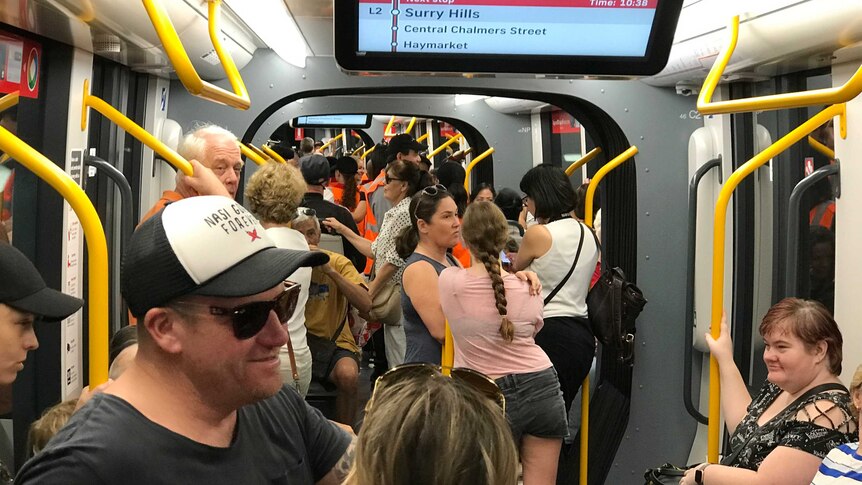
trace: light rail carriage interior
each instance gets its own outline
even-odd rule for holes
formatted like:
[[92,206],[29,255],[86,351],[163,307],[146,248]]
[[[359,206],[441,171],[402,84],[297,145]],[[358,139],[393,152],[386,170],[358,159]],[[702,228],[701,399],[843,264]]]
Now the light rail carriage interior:
[[[580,56],[572,65],[558,58],[523,61],[522,54],[484,56],[472,72],[455,50],[475,34],[448,32],[439,50],[427,56],[356,55],[356,27],[339,16],[374,3],[322,0],[82,0],[3,0],[0,4],[0,94],[21,90],[16,106],[1,101],[0,124],[62,169],[82,186],[101,220],[108,248],[107,332],[114,332],[129,320],[119,292],[119,262],[124,243],[142,214],[174,183],[175,167],[94,107],[98,97],[170,147],[197,122],[213,122],[232,131],[248,146],[261,147],[274,140],[295,144],[303,137],[332,142],[329,152],[360,155],[384,138],[409,130],[414,137],[428,135],[429,151],[457,135],[457,140],[433,160],[436,166],[454,152],[465,152],[464,165],[493,148],[472,170],[466,184],[516,188],[522,175],[535,164],[550,163],[566,168],[597,147],[601,153],[570,176],[575,187],[595,176],[603,166],[634,145],[638,153],[607,174],[599,186],[604,267],[620,266],[650,301],[638,318],[633,365],[623,364],[599,350],[593,372],[589,424],[588,483],[640,484],[645,469],[664,463],[698,463],[707,457],[707,406],[710,394],[709,358],[703,334],[710,331],[716,296],[732,322],[736,361],[751,392],[756,392],[766,375],[757,327],[767,308],[785,296],[822,299],[833,311],[844,337],[844,383],[862,360],[862,331],[855,313],[862,269],[862,99],[852,93],[846,100],[846,134],[838,118],[774,152],[739,183],[730,200],[726,221],[714,221],[717,199],[730,175],[833,102],[790,95],[774,106],[755,103],[723,109],[720,102],[841,87],[862,92],[862,2],[826,0],[656,0],[670,17],[666,64],[647,66]],[[62,324],[36,328],[41,343],[4,397],[0,458],[12,468],[24,460],[27,427],[46,408],[81,391],[92,376],[89,333],[92,326],[86,239],[75,213],[50,185],[19,164],[12,185],[10,164],[0,164],[0,187],[14,187],[14,211],[2,211],[3,233],[37,265],[50,286],[84,297],[89,304]],[[738,42],[704,111],[698,108],[706,77],[730,42],[734,15],[739,17]],[[219,38],[251,103],[245,107],[207,32],[213,4],[219,11]],[[822,203],[835,211],[825,246],[813,243],[808,220]],[[143,4],[158,3],[177,31],[179,43],[165,46]],[[793,204],[790,197],[799,182],[825,166],[834,169]],[[559,483],[578,483],[578,456],[561,462]],[[654,7],[654,0],[611,0],[602,5]],[[247,157],[241,185],[259,166]],[[317,115],[352,115],[361,121],[338,117],[315,124]],[[117,170],[115,181],[94,159],[102,159]],[[185,65],[171,60],[172,49],[184,51]],[[584,42],[584,35],[571,27],[572,43]],[[14,138],[0,132],[3,153]],[[714,263],[714,248],[723,248],[724,260]],[[723,223],[725,238],[714,238],[714,229]],[[92,106],[82,128],[83,105]],[[178,80],[190,72],[197,83]]]

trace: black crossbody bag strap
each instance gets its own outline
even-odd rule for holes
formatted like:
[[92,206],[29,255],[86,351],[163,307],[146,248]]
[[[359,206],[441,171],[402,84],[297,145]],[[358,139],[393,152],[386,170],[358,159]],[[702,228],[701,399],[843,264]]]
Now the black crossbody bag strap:
[[584,229],[582,223],[578,222],[581,231],[579,243],[575,258],[569,271],[561,281],[554,289],[544,300],[543,305],[547,305],[562,288],[568,280],[572,274],[575,269],[580,256],[583,244],[584,238]]
[[[795,408],[805,400],[812,396],[825,391],[836,390],[844,390],[845,392],[849,392],[843,384],[835,383],[825,383],[812,388],[802,395],[776,415],[777,416],[784,413],[786,410]],[[754,431],[742,445],[729,456],[721,461],[721,464],[725,464],[729,465],[735,462],[736,459],[743,449],[745,449],[747,445],[756,434],[757,436],[757,431]]]

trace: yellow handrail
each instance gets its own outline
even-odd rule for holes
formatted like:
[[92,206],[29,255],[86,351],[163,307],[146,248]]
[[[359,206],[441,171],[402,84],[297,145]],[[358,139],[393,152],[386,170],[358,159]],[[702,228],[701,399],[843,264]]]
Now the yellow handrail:
[[[585,224],[592,229],[593,226],[593,203],[594,195],[599,183],[608,173],[638,153],[637,146],[633,146],[622,153],[602,166],[596,174],[592,178],[588,187],[585,199]],[[589,412],[590,379],[588,375],[582,383],[581,439],[580,446],[580,458],[579,485],[587,485],[588,469]]]
[[318,151],[323,152],[323,150],[336,141],[342,138],[344,134],[342,133],[341,133],[333,137],[319,148]]
[[385,127],[383,135],[386,137],[395,121],[396,118],[395,115],[392,115],[386,127]]
[[361,154],[360,158],[364,159],[365,158],[376,149],[377,145],[376,145],[365,151]]
[[567,176],[570,176],[578,169],[595,158],[599,154],[602,152],[601,147],[596,147],[580,159],[574,162],[568,167],[566,168],[565,172]]
[[460,139],[463,136],[459,133],[454,136],[436,148],[430,153],[426,156],[430,159],[431,159],[443,150],[452,144]]
[[83,190],[59,167],[4,128],[0,127],[0,149],[8,154],[54,188],[72,207],[80,221],[87,245],[88,271],[89,359],[89,385],[91,389],[107,381],[108,375],[108,257],[106,239],[100,219],[92,203]]
[[233,93],[202,80],[193,66],[171,21],[160,0],[142,0],[153,25],[163,45],[165,51],[182,83],[191,94],[219,103],[243,110],[250,108],[250,97],[237,68],[230,55],[224,49],[221,43],[218,26],[221,0],[208,0],[208,19],[210,39],[232,87]]
[[365,147],[365,144],[363,144],[351,152],[350,156],[357,156],[357,155],[360,151],[364,151]]
[[470,175],[472,170],[478,163],[486,158],[495,152],[495,149],[492,147],[487,150],[472,160],[467,166],[465,170],[465,174],[464,187],[468,194],[470,193]]
[[19,101],[19,91],[14,91],[7,94],[0,98],[0,112],[5,111],[5,110],[17,105]]
[[253,151],[259,156],[265,160],[270,162],[271,158],[265,152],[251,143],[247,143],[246,146]]
[[[261,148],[265,155],[266,155],[271,159],[277,162],[282,164],[286,164],[287,162],[282,156],[275,151],[268,145],[264,144]],[[253,149],[255,148],[250,145]]]
[[807,136],[808,145],[831,160],[835,159],[835,154],[834,150],[830,148],[816,139],[811,136]]
[[239,145],[242,155],[256,163],[258,166],[264,165],[269,162],[265,158],[260,156],[257,152],[245,144],[240,142]]
[[[715,209],[712,279],[711,336],[717,339],[720,334],[720,322],[722,317],[724,284],[725,229],[728,203],[733,192],[743,179],[786,149],[804,138],[814,130],[835,116],[839,116],[840,134],[842,138],[846,138],[846,107],[843,103],[828,107],[789,133],[778,140],[765,150],[759,153],[736,170],[723,185],[717,200]],[[708,462],[718,463],[718,450],[720,431],[720,381],[717,361],[711,355],[710,360],[710,382],[708,436]]]
[[416,117],[412,117],[411,120],[406,128],[404,133],[408,134],[411,133],[416,121]]
[[425,140],[429,137],[430,133],[425,133],[415,140],[420,143]]
[[444,342],[442,348],[441,366],[443,375],[449,376],[454,365],[454,341],[448,321],[446,318],[445,323],[445,331]]
[[83,96],[81,126],[82,131],[87,130],[88,114],[88,108],[92,108],[110,120],[142,143],[156,152],[177,169],[189,176],[193,175],[193,169],[191,164],[174,150],[169,147],[131,120],[103,100],[89,93],[89,80],[85,78],[83,88]]
[[786,93],[735,100],[711,102],[714,92],[737,45],[739,33],[739,16],[734,16],[728,28],[730,37],[727,45],[713,65],[702,87],[697,104],[698,111],[702,114],[718,114],[768,110],[844,103],[854,98],[862,92],[862,65],[843,86],[796,93]]

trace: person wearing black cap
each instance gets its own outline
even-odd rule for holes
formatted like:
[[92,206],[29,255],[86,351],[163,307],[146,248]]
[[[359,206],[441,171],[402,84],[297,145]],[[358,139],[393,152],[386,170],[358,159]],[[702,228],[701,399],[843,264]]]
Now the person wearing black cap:
[[7,243],[0,243],[0,385],[10,385],[16,378],[19,371],[23,369],[28,351],[38,348],[38,341],[34,332],[33,324],[37,316],[47,320],[61,320],[78,311],[83,306],[83,301],[47,287],[41,276],[32,263],[17,249]]
[[402,133],[392,137],[389,142],[387,152],[387,164],[395,160],[406,160],[418,165],[420,164],[421,160],[420,152],[427,150],[427,145],[422,144],[417,141],[410,135],[406,133]]
[[[317,154],[313,154],[300,158],[300,170],[308,186],[307,191],[300,206],[315,210],[318,219],[322,220],[329,217],[334,218],[354,233],[359,234],[359,230],[350,211],[343,207],[324,199],[324,190],[330,176],[330,166],[327,158]],[[353,264],[360,273],[364,271],[366,263],[366,257],[350,244],[342,235],[344,254]],[[324,229],[330,234],[338,234],[328,229]]]
[[139,349],[133,363],[117,380],[83,406],[40,454],[24,464],[15,483],[62,484],[116,483],[137,484],[166,483],[260,484],[285,483],[299,484],[340,483],[352,460],[352,438],[308,405],[290,386],[284,386],[279,371],[279,348],[287,342],[286,323],[295,310],[300,286],[284,279],[301,267],[325,264],[329,257],[323,253],[276,248],[259,221],[233,199],[217,196],[199,196],[172,203],[139,226],[130,239],[121,266],[121,292],[138,322]]

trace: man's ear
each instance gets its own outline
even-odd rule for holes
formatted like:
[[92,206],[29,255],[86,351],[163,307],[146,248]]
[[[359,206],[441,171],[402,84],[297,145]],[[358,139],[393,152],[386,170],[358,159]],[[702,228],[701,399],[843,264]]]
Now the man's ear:
[[184,323],[176,311],[163,307],[157,307],[149,310],[146,314],[142,323],[153,341],[162,351],[173,354],[181,353],[182,349],[183,335],[186,333]]

